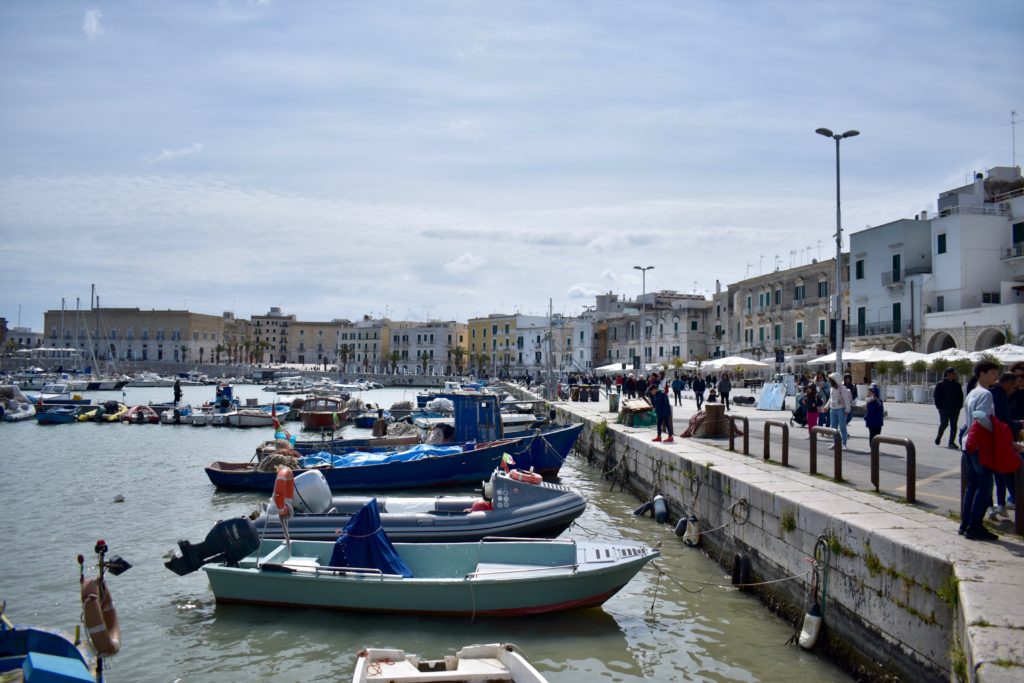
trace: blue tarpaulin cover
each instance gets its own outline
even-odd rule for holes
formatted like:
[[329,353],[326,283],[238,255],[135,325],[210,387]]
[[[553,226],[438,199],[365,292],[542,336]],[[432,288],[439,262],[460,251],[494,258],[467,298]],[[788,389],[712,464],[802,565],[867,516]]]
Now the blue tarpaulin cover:
[[372,498],[350,520],[335,543],[329,566],[379,569],[382,573],[400,575],[407,578],[412,577],[412,572],[400,557],[382,527],[376,498]]
[[305,456],[299,459],[299,463],[302,468],[306,468],[326,466],[339,467],[354,467],[385,464],[393,462],[404,462],[433,457],[439,457],[457,454],[463,451],[462,446],[443,446],[420,444],[400,451],[359,452],[339,455],[326,452],[320,452]]

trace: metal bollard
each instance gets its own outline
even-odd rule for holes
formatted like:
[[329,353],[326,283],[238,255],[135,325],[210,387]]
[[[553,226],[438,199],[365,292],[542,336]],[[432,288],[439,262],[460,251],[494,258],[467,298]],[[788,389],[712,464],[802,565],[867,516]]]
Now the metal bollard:
[[729,435],[729,451],[735,451],[734,421],[738,420],[742,420],[743,424],[743,455],[750,455],[749,448],[749,420],[747,416],[733,415],[727,415],[730,424]]
[[770,460],[770,441],[769,436],[771,427],[779,427],[782,431],[782,451],[781,464],[788,467],[789,431],[789,427],[788,422],[768,420],[764,424],[764,428],[763,441],[764,445],[763,450],[763,460]]
[[817,473],[817,441],[816,434],[822,434],[831,436],[833,440],[834,460],[834,479],[837,481],[842,481],[842,458],[841,435],[839,430],[820,426],[816,426],[810,430],[810,446],[809,450],[810,472],[812,475]]
[[911,503],[916,502],[916,447],[910,439],[903,437],[893,437],[878,435],[871,440],[871,481],[878,493],[879,489],[880,443],[905,446],[906,452],[907,465],[906,472],[906,480],[907,500]]

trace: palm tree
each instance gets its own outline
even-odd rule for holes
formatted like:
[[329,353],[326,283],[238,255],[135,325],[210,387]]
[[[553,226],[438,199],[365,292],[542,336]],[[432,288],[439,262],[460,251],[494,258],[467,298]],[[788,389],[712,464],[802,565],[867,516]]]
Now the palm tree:
[[187,362],[188,346],[184,344],[180,345],[181,357],[181,362],[183,363]]
[[342,344],[339,349],[338,352],[339,361],[342,366],[338,369],[342,372],[347,372],[347,364],[349,357],[350,353],[349,348],[347,344]]
[[392,374],[395,374],[397,370],[397,365],[401,357],[400,353],[396,349],[390,353],[389,359],[392,365]]
[[225,352],[225,345],[219,344],[214,348],[215,354],[215,363],[218,364],[220,363],[220,358],[221,354]]
[[462,367],[464,358],[466,351],[462,346],[456,346],[453,351],[457,373],[462,375]]
[[420,351],[420,362],[422,370],[422,374],[427,375],[428,357],[426,351]]

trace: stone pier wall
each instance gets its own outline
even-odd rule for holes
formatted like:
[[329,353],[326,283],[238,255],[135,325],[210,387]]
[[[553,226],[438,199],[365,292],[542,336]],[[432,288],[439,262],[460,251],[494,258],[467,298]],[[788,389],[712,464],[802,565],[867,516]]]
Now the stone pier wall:
[[[725,528],[702,536],[701,546],[730,571],[737,553],[747,554],[755,582],[778,581],[752,589],[765,603],[795,624],[802,621],[810,576],[786,581],[777,580],[807,573],[816,550],[820,559],[827,546],[830,559],[825,611],[825,628],[817,646],[860,677],[871,680],[1020,680],[1024,630],[986,628],[984,580],[991,561],[1007,567],[1001,581],[1021,576],[1019,558],[997,558],[998,548],[966,542],[956,535],[956,522],[916,507],[803,473],[776,463],[680,438],[673,444],[651,443],[652,429],[617,425],[605,402],[556,404],[560,420],[585,424],[576,451],[644,501],[659,493],[667,499],[672,523],[682,516],[696,515],[702,529]],[[830,469],[831,451],[825,451],[825,467]],[[1005,597],[1015,602],[1020,588]]]

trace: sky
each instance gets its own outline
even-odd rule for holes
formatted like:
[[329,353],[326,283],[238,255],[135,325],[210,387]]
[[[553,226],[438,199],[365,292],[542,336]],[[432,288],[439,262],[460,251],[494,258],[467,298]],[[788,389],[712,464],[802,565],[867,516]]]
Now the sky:
[[[835,256],[836,143],[813,132],[819,127],[862,133],[841,143],[842,223],[846,233],[935,209],[937,193],[964,184],[974,172],[1013,164],[1011,110],[1024,114],[1024,2],[932,0],[892,2],[639,0],[373,1],[198,0],[101,2],[4,0],[0,13],[0,317],[41,332],[44,310],[88,308],[93,283],[104,307],[168,308],[249,317],[276,307],[305,321],[372,318],[461,320],[496,313],[577,314],[606,291],[633,299],[644,289],[703,293],[756,275]],[[1017,162],[1024,156],[1024,126],[1017,126]]]

